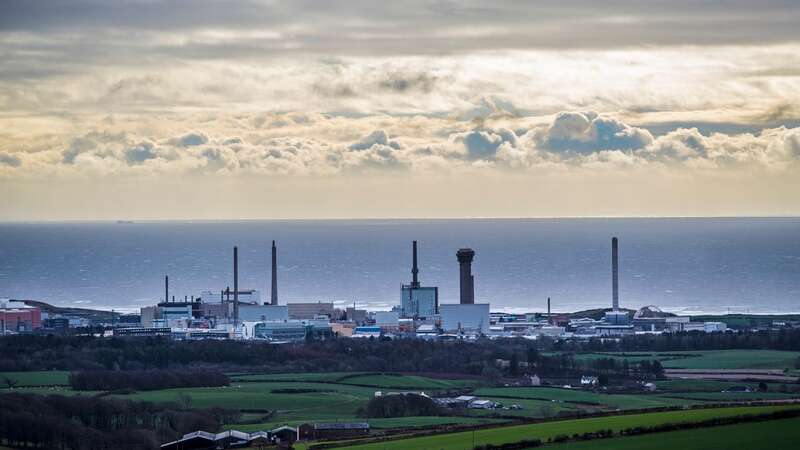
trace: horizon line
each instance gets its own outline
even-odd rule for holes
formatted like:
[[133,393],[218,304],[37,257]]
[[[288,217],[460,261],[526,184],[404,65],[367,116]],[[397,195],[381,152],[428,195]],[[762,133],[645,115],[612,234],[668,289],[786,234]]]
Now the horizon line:
[[51,223],[115,223],[126,224],[164,222],[251,222],[268,221],[272,222],[307,221],[368,221],[381,220],[404,221],[426,220],[432,221],[473,220],[571,220],[594,219],[731,219],[800,219],[800,214],[788,215],[642,215],[616,216],[612,215],[558,216],[479,216],[405,217],[300,217],[278,218],[232,218],[220,219],[198,218],[119,218],[53,219],[14,219],[8,220],[0,219],[0,224]]

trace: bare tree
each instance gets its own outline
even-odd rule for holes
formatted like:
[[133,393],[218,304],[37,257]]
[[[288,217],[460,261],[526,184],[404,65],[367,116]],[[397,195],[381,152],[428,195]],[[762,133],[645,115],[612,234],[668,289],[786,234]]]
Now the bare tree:
[[9,389],[12,389],[19,384],[19,380],[11,378],[7,376],[3,378],[3,382],[6,384]]

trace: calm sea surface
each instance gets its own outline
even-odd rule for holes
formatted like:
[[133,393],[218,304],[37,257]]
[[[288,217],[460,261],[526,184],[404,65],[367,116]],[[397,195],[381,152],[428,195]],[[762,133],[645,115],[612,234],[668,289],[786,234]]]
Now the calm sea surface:
[[411,240],[419,240],[420,279],[424,285],[439,286],[442,303],[458,302],[458,267],[455,254],[459,247],[471,247],[477,252],[473,266],[477,302],[491,302],[493,310],[542,311],[551,296],[555,312],[610,306],[610,237],[619,236],[621,261],[620,304],[631,309],[653,304],[672,312],[800,312],[800,218],[744,219],[596,219],[287,221],[87,223],[0,223],[0,297],[42,300],[60,305],[133,310],[163,298],[163,276],[169,273],[171,292],[180,298],[232,285],[232,246],[240,246],[240,287],[258,289],[267,297],[271,240],[278,240],[280,302],[325,300],[386,310],[400,300],[400,284],[410,280]]

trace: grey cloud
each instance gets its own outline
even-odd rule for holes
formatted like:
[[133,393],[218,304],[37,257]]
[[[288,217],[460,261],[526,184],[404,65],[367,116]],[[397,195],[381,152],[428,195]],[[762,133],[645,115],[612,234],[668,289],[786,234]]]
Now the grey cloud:
[[153,143],[145,141],[125,150],[125,159],[130,164],[140,164],[150,159],[156,158],[157,154]]
[[475,159],[489,159],[493,158],[498,149],[503,143],[507,142],[513,145],[516,144],[517,138],[513,131],[502,129],[497,130],[474,130],[459,136],[455,139],[462,142],[467,150],[469,157]]
[[[797,39],[798,10],[792,2],[778,0],[750,1],[678,0],[667,2],[633,2],[618,0],[605,1],[599,14],[595,2],[589,0],[563,1],[558,0],[498,2],[467,1],[447,2],[421,0],[398,3],[355,1],[238,2],[234,5],[212,0],[113,1],[95,0],[76,0],[69,2],[40,2],[21,0],[0,1],[0,30],[29,31],[36,33],[85,30],[93,34],[108,29],[177,30],[207,29],[282,30],[291,46],[275,46],[276,51],[289,52],[298,48],[328,54],[331,49],[352,53],[426,53],[524,47],[605,47],[637,45],[716,44],[778,42]],[[175,45],[173,49],[184,54],[226,50],[233,56],[244,54],[255,55],[264,48],[251,43],[214,45],[202,42],[191,46]]]
[[396,71],[396,72],[387,73],[384,78],[378,81],[378,85],[380,88],[400,93],[405,93],[409,91],[416,91],[424,93],[430,93],[434,88],[439,78],[426,72],[412,73],[404,73]]
[[197,146],[202,145],[208,143],[209,139],[205,134],[196,132],[191,132],[173,139],[169,141],[174,145],[185,147]]
[[0,165],[5,165],[11,167],[20,167],[22,163],[21,159],[15,155],[4,152],[0,152]]
[[63,162],[67,164],[73,164],[78,155],[84,152],[95,149],[97,145],[95,141],[89,137],[85,136],[77,137],[72,140],[69,147],[63,152]]

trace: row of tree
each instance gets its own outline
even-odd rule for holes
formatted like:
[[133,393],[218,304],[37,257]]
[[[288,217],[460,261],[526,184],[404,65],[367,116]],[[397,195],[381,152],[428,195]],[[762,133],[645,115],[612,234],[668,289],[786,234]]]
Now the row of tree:
[[109,391],[129,389],[146,391],[173,388],[202,387],[216,387],[229,385],[229,378],[220,371],[207,369],[197,370],[179,368],[177,369],[135,370],[127,371],[101,370],[88,370],[70,373],[69,382],[73,390],[86,391]]
[[[625,368],[610,358],[603,361],[587,362],[571,358],[570,352],[671,351],[726,349],[771,349],[800,351],[800,329],[749,333],[687,333],[627,337],[616,340],[556,340],[544,337],[535,341],[519,339],[483,340],[476,342],[444,342],[407,339],[393,341],[341,339],[282,345],[259,342],[224,341],[173,341],[168,338],[106,338],[21,335],[0,338],[0,371],[17,371],[59,369],[64,370],[133,370],[196,367],[255,370],[278,372],[362,371],[403,372],[447,372],[478,375],[494,367],[497,359],[517,359],[515,374],[528,371],[519,364],[520,360],[535,365],[537,372],[565,372],[592,369],[597,371],[624,372]],[[628,366],[628,371],[658,372],[650,366]],[[608,369],[601,368],[596,364],[607,364]]]
[[238,413],[220,409],[198,410],[184,410],[173,404],[158,404],[81,396],[70,397],[55,395],[47,396],[11,393],[0,395],[0,441],[6,446],[69,450],[156,449],[161,443],[198,429],[213,431],[219,429],[221,423],[232,420]]
[[414,416],[430,416],[439,415],[443,413],[439,406],[430,398],[425,396],[414,394],[396,394],[394,395],[386,395],[375,397],[369,400],[366,406],[358,412],[362,417],[373,418],[407,417]]

